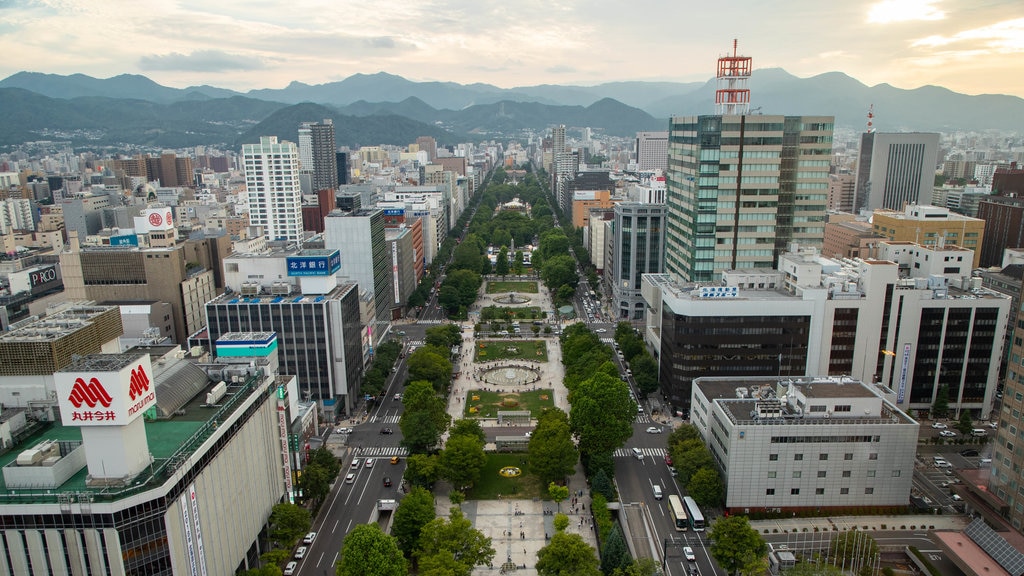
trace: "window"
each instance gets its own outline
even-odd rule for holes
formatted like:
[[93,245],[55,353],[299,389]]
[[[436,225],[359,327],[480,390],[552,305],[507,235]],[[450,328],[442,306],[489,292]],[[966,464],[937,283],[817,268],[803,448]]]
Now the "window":
[[901,475],[901,470],[893,470],[891,474],[893,478],[894,477],[900,477]]
[[800,471],[795,471],[792,473],[792,477],[795,478],[801,478],[802,476],[802,472]]
[[794,454],[794,461],[802,461],[803,459],[803,455],[802,453],[800,454]]
[[877,460],[878,458],[878,454],[876,453],[870,453],[868,457],[869,460]]
[[771,479],[776,478],[777,476],[777,472],[775,471],[769,471],[768,474],[768,478]]
[[851,471],[847,470],[844,470],[842,473],[842,477],[845,478],[850,478],[851,476]]
[[865,489],[865,494],[867,495],[872,495],[874,490],[873,487],[868,487],[866,488]]
[[798,488],[794,488],[792,489],[791,490],[791,495],[799,495],[800,491],[800,489]]
[[775,495],[775,489],[773,488],[767,488],[765,492],[766,495],[769,496]]
[[824,495],[824,488],[816,488],[815,493],[817,495]]
[[817,473],[817,477],[820,478],[824,478],[827,476],[827,472],[825,471],[818,471]]
[[769,456],[769,460],[772,461],[777,461],[778,459],[778,454],[770,454]]
[[868,470],[867,473],[867,477],[872,478],[876,476],[876,470]]
[[840,489],[840,493],[841,495],[845,495],[849,494],[849,488],[845,488],[845,487]]
[[851,453],[845,453],[844,456],[844,460],[848,461],[852,461],[854,455]]
[[849,405],[835,405],[834,408],[834,412],[851,412],[853,406]]

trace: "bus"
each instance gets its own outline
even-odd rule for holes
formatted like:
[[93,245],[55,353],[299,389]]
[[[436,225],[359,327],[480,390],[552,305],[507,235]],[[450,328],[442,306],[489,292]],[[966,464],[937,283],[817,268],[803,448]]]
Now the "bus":
[[685,509],[679,496],[674,494],[668,495],[668,502],[670,513],[675,524],[675,530],[680,532],[688,530],[689,522]]
[[689,496],[683,498],[683,503],[686,510],[686,513],[689,518],[691,528],[695,531],[705,531],[705,520],[694,499]]

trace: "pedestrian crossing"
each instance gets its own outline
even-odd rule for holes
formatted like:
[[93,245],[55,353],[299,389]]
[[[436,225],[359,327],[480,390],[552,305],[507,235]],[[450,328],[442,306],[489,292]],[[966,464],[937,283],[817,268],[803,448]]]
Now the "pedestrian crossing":
[[650,417],[645,413],[638,413],[635,421],[641,423],[651,423],[652,421]]
[[357,452],[356,456],[363,458],[385,457],[398,456],[404,457],[408,455],[408,449],[400,446],[381,446],[379,447],[360,447]]
[[[666,452],[665,448],[641,448],[639,449],[646,457],[661,458],[665,457]],[[634,453],[632,448],[618,448],[613,455],[615,457],[633,457]]]
[[416,324],[433,324],[433,325],[450,323],[450,321],[443,319],[420,319],[422,320],[417,320]]
[[400,414],[388,414],[390,415],[380,416],[375,415],[370,418],[370,423],[389,424],[397,424],[400,419]]

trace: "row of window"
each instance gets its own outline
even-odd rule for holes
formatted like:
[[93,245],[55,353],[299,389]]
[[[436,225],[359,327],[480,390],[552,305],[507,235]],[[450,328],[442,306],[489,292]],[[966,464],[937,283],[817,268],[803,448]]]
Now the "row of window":
[[[842,478],[852,478],[852,471],[848,470],[844,470],[841,474]],[[871,478],[876,477],[877,470],[866,470],[866,476]],[[772,479],[777,478],[777,471],[767,471],[767,478]],[[792,478],[802,478],[802,471],[798,470],[796,471],[792,471]],[[827,471],[822,470],[817,472],[817,478],[827,478]],[[901,477],[901,470],[891,470],[891,477]]]
[[[776,488],[766,488],[765,493],[766,496],[772,496],[776,495]],[[870,495],[874,493],[874,487],[867,487],[863,490],[865,495]],[[849,495],[849,487],[841,487],[839,493],[841,495]],[[815,488],[815,495],[825,495],[825,488]],[[790,491],[790,495],[800,495],[800,488],[792,488]]]

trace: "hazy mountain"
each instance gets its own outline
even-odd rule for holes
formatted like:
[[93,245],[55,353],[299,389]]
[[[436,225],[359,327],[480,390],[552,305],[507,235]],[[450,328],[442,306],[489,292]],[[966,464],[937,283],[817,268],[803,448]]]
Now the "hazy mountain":
[[82,74],[65,75],[47,74],[31,72],[19,72],[0,81],[0,88],[20,88],[54,98],[68,99],[93,96],[126,99],[134,99],[165,103],[191,98],[195,99],[196,94],[219,98],[240,95],[236,92],[212,87],[192,87],[185,89],[165,87],[144,76],[125,74],[105,79],[99,79]]

